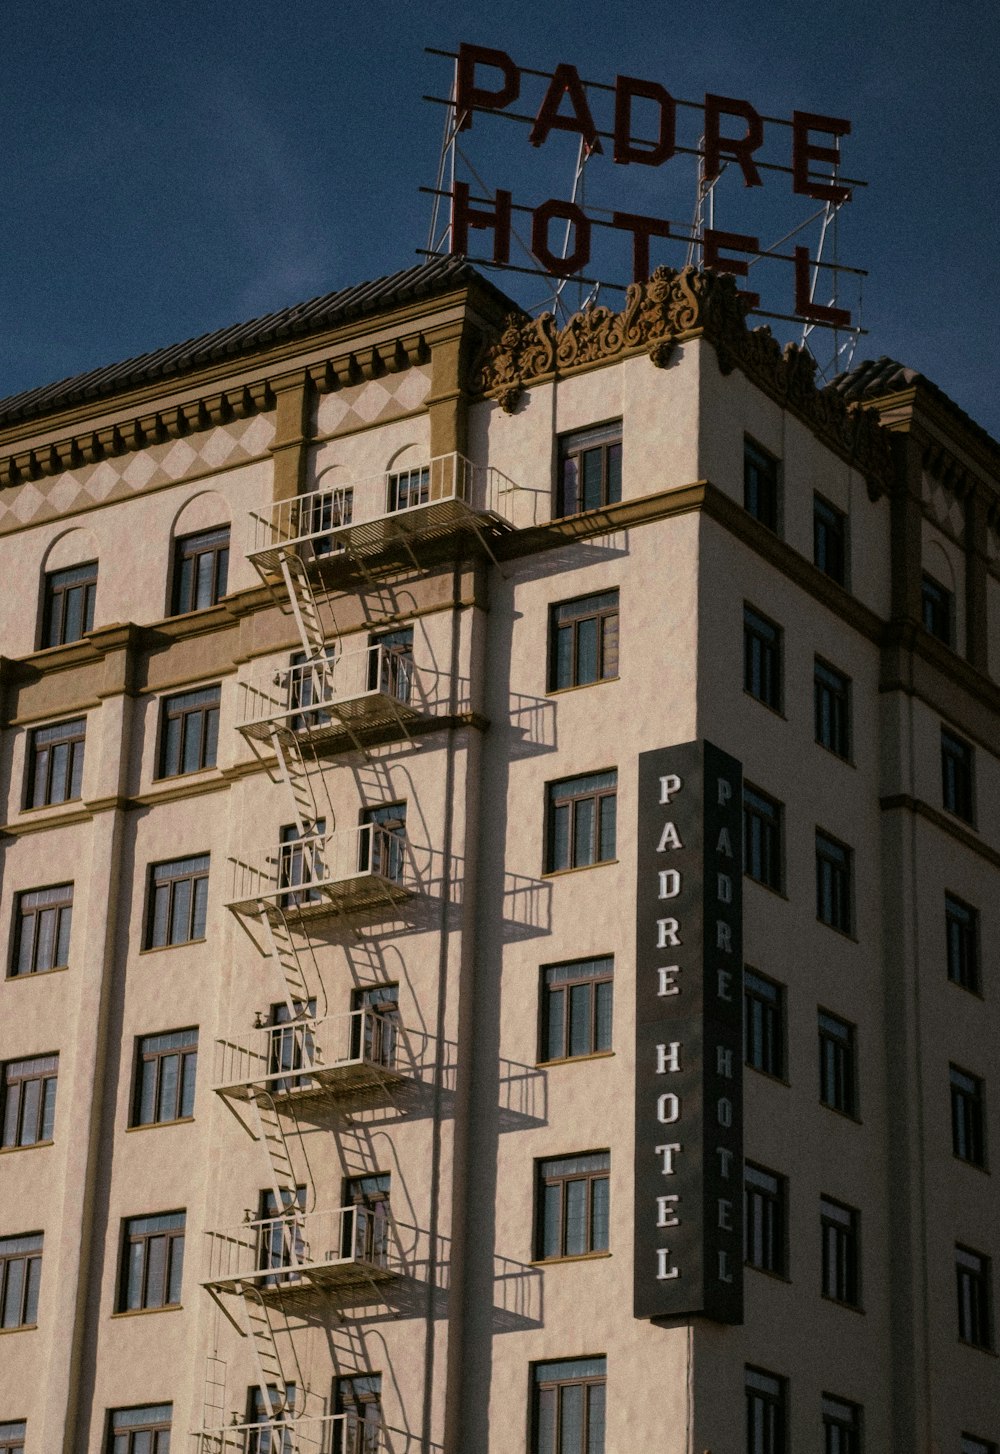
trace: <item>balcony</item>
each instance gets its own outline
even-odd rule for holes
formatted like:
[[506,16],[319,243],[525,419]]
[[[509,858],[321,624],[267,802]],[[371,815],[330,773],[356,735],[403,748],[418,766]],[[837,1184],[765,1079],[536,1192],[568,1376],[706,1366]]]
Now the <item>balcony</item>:
[[512,502],[517,486],[494,467],[475,465],[458,453],[437,456],[421,467],[354,480],[277,502],[261,513],[251,512],[247,556],[262,575],[279,570],[283,559],[293,552],[310,561],[333,564],[345,556],[364,565],[382,556],[412,555],[414,544],[448,540],[458,531],[473,530],[485,544],[512,529]]
[[343,1413],[313,1418],[273,1419],[265,1422],[232,1424],[224,1428],[212,1430],[200,1430],[193,1435],[194,1454],[367,1454],[381,1448],[382,1444],[363,1445],[356,1440],[357,1422]]
[[354,829],[306,837],[280,845],[276,856],[263,870],[235,858],[230,860],[233,867],[232,895],[227,906],[236,913],[256,913],[262,908],[273,918],[293,916],[311,919],[378,908],[389,909],[411,897],[418,887],[404,830],[370,823]]
[[390,1089],[409,1079],[409,1070],[403,1065],[401,1052],[405,1038],[395,1013],[366,1008],[322,1019],[307,1018],[258,1029],[242,1037],[217,1041],[216,1093],[236,1099],[249,1099],[257,1089],[264,1089],[274,1097],[292,1100],[354,1098],[364,1093]]

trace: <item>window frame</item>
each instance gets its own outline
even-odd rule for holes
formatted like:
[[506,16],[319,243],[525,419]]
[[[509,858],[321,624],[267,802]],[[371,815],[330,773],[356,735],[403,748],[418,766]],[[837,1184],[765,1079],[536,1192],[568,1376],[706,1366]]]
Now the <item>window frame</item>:
[[[924,569],[921,578],[921,623],[927,632],[950,648],[954,648],[955,632],[955,619],[954,592]],[[933,624],[938,613],[941,617],[939,624]]]
[[[814,660],[814,742],[843,761],[849,763],[853,762],[852,679],[818,656]],[[824,710],[823,697],[831,704]]]
[[[157,1405],[127,1406],[108,1410],[107,1435],[105,1454],[134,1454],[135,1446],[133,1436],[138,1433],[150,1432],[153,1436],[148,1445],[148,1454],[168,1454],[169,1449],[173,1407],[172,1401]],[[118,1428],[114,1427],[116,1417],[130,1415],[138,1416]],[[156,1436],[166,1432],[168,1437],[165,1441]],[[126,1444],[120,1447],[118,1440],[125,1438]],[[162,1410],[170,1410],[164,1421]]]
[[[825,575],[843,588],[848,588],[849,569],[848,515],[819,492],[813,491],[813,564]],[[833,565],[840,567],[831,569],[829,558],[830,552],[822,548],[821,535],[823,531],[835,544]],[[820,557],[827,556],[826,564]],[[839,562],[836,558],[839,550]]]
[[956,1284],[958,1304],[958,1340],[968,1346],[990,1352],[994,1351],[993,1309],[992,1302],[992,1261],[988,1256],[956,1242],[955,1247]]
[[[0,1331],[5,1332],[38,1327],[38,1308],[45,1235],[41,1232],[27,1232],[0,1237]],[[16,1263],[23,1263],[23,1271],[12,1295],[9,1268]],[[15,1297],[19,1305],[17,1322],[8,1322],[8,1300]],[[22,1244],[35,1243],[35,1246],[16,1246]]]
[[825,1392],[821,1396],[821,1414],[824,1437],[824,1454],[861,1454],[863,1443],[863,1409],[861,1405],[832,1394]]
[[[564,1390],[581,1387],[583,1416],[580,1421],[581,1441],[578,1448],[580,1454],[604,1454],[606,1439],[606,1412],[607,1360],[605,1355],[586,1355],[563,1359],[534,1360],[530,1369],[531,1391],[531,1454],[540,1454],[544,1398],[551,1394],[554,1411],[552,1422],[553,1438],[552,1448],[562,1450],[561,1427]],[[595,1403],[599,1403],[602,1432],[599,1450],[595,1450],[591,1434]],[[543,1376],[548,1370],[569,1372],[575,1365],[580,1369],[576,1376]],[[591,1391],[600,1389],[600,1399],[592,1399]],[[597,1364],[604,1365],[599,1371],[592,1366]],[[567,1454],[578,1454],[575,1449]],[[594,1371],[585,1371],[589,1365]]]
[[[211,854],[190,854],[182,859],[164,860],[149,864],[147,874],[147,899],[143,940],[143,951],[179,946],[184,944],[204,942],[207,936],[208,890]],[[198,885],[204,882],[204,916],[203,931],[199,936],[189,932],[186,937],[173,938],[177,885],[191,883],[187,914],[188,931],[193,930],[198,925],[199,893]],[[156,940],[156,917],[157,887],[162,884],[167,884],[167,907],[164,920],[166,936],[161,943]],[[184,873],[165,874],[158,880],[157,871],[194,863],[200,860],[205,860],[205,869],[187,869]]]
[[986,1108],[983,1079],[950,1061],[949,1066],[949,1080],[952,1136],[952,1152],[955,1159],[982,1170],[987,1170]]
[[783,715],[783,628],[744,600],[743,613],[743,692],[779,715]]
[[[820,1104],[855,1121],[859,1121],[858,1061],[857,1052],[857,1025],[819,1006],[817,1021],[819,1048]],[[832,1079],[834,1086],[843,1086],[847,1089],[849,1104],[839,1104],[825,1096]],[[834,1051],[834,1062],[829,1066],[831,1078],[827,1076],[828,1058],[824,1052],[825,1043],[840,1049]],[[831,1032],[834,1026],[844,1029],[848,1033],[843,1038]],[[842,1068],[838,1069],[837,1061],[841,1062]]]
[[[786,1084],[786,987],[748,965],[744,965],[743,982],[744,1006],[744,1064],[759,1073]],[[760,1040],[760,1057],[752,1056],[751,1036]],[[755,1034],[758,1019],[761,1023],[760,1037]],[[758,1063],[758,1059],[776,1062],[772,1065]],[[754,1005],[763,1006],[760,1017],[755,1010]],[[772,1021],[770,1027],[764,1024],[765,1017]]]
[[[231,522],[175,537],[173,544],[173,571],[169,615],[174,617],[213,607],[227,594],[229,562],[231,547]],[[211,559],[210,574],[209,601],[198,605],[201,582],[201,558]],[[184,569],[187,561],[194,562],[185,597]]]
[[[594,592],[564,601],[551,603],[549,607],[549,651],[547,692],[552,694],[600,684],[619,679],[620,649],[620,589],[615,587],[605,591]],[[590,622],[595,622],[595,657],[597,674],[592,680],[580,681],[580,628]],[[567,630],[570,638],[570,680],[560,681],[560,633]],[[580,608],[580,612],[559,620],[559,613],[574,607]],[[596,604],[613,596],[613,605]],[[609,657],[613,658],[613,670],[607,669]]]
[[[538,1064],[555,1064],[613,1054],[614,978],[614,955],[608,954],[540,966]],[[590,1049],[573,1054],[573,990],[585,985],[589,987],[587,1013]],[[552,1043],[554,1027],[551,1010],[558,995],[561,1005],[563,1054],[553,1056],[548,1053]],[[606,1047],[600,1046],[601,1016],[600,987],[609,985],[609,1000],[607,1008],[608,1030],[608,1043]],[[578,978],[566,978],[549,981],[550,972],[571,971],[575,968],[597,970],[599,966],[608,966],[604,972],[581,973]]]
[[[25,776],[24,809],[31,810],[81,800],[87,718],[85,714],[79,717],[37,726],[29,731],[27,746],[27,768]],[[57,753],[59,748],[68,748],[61,773],[63,790],[60,796],[53,795],[54,779],[56,775]],[[43,762],[44,789],[40,798],[38,792],[39,768]],[[60,732],[65,731],[65,736],[53,736],[51,740],[39,743],[40,735]]]
[[744,1266],[784,1280],[788,1280],[788,1179],[770,1168],[747,1160],[744,1164]]
[[[784,836],[783,829],[784,805],[751,783],[744,781],[742,802],[743,822],[744,876],[773,892],[784,895]],[[755,821],[762,825],[761,854],[753,852],[751,823]],[[759,875],[751,870],[757,866],[758,857],[767,876]],[[748,812],[748,797],[753,800],[752,812]]]
[[[13,1150],[53,1144],[58,1078],[58,1051],[11,1059],[0,1064],[0,1149]],[[28,1141],[23,1136],[26,1114],[24,1086],[36,1083],[40,1085],[35,1106],[28,1105],[28,1112],[33,1114],[35,1133]],[[32,1074],[13,1074],[21,1067],[34,1067]],[[8,1139],[8,1122],[13,1119],[13,1139]],[[50,1135],[44,1135],[48,1120]]]
[[[848,937],[854,937],[854,853],[851,847],[818,826],[815,831],[816,872],[816,917],[818,922]],[[826,869],[830,876],[827,884]]]
[[821,1266],[820,1290],[823,1298],[844,1307],[861,1310],[861,1270],[860,1211],[821,1192],[820,1199]]
[[[787,1430],[788,1420],[787,1379],[768,1370],[750,1365],[744,1365],[744,1391],[746,1448],[749,1454],[787,1454]],[[766,1426],[759,1430],[763,1438],[759,1442],[756,1437],[758,1422],[753,1412],[753,1406],[759,1404],[765,1413],[771,1410]]]
[[942,781],[942,808],[974,828],[976,821],[976,791],[975,752],[972,744],[942,723],[940,745]]
[[[613,767],[551,781],[546,786],[545,844],[543,873],[547,875],[574,871],[617,861],[617,819],[618,769]],[[589,845],[594,856],[587,861],[577,862],[577,817],[580,804],[589,803],[594,805]],[[556,862],[557,837],[556,830],[556,813],[563,807],[569,808],[568,829],[566,839],[569,861],[564,864]],[[610,856],[601,857],[607,802],[612,805],[610,835],[613,839]],[[607,776],[613,778],[613,784],[600,785],[560,795],[558,790]]]
[[[185,692],[166,695],[160,699],[159,736],[156,758],[155,781],[187,775],[217,766],[217,757],[221,704],[221,683],[214,683]],[[189,723],[192,718],[202,718],[196,729],[198,736],[197,767],[184,766],[189,736]],[[170,724],[179,720],[176,743],[172,744]],[[193,699],[215,692],[215,700],[196,703]],[[175,744],[177,765],[167,761]]]
[[[123,1219],[119,1285],[115,1311],[120,1314],[171,1310],[181,1308],[186,1229],[186,1209],[176,1209],[170,1212],[140,1214]],[[151,1247],[162,1238],[164,1244],[161,1267],[157,1269]],[[136,1230],[141,1224],[157,1223],[166,1218],[180,1219],[178,1226],[150,1226],[143,1230]],[[159,1289],[150,1289],[151,1266],[160,1272]],[[134,1248],[142,1248],[137,1267],[133,1262]],[[133,1276],[138,1274],[138,1289],[133,1288]],[[148,1299],[161,1294],[164,1300],[157,1302]],[[133,1290],[140,1300],[132,1305]],[[172,1290],[176,1292],[176,1300],[169,1301]]]
[[[946,970],[948,982],[982,998],[979,920],[979,910],[954,894],[945,889]],[[952,930],[954,926],[958,937],[953,937]],[[958,971],[953,974],[953,967]]]
[[[74,881],[17,891],[15,897],[12,918],[12,941],[7,978],[14,979],[55,972],[68,968],[74,894]],[[49,912],[55,912],[55,925],[50,941],[54,957],[59,957],[60,945],[65,939],[65,963],[54,962],[39,968],[37,962],[39,946],[46,942],[39,935],[35,920]],[[20,969],[26,923],[30,920],[33,925],[31,933],[31,968]],[[36,895],[54,894],[65,890],[63,898],[40,903],[25,914],[25,901]],[[64,930],[64,917],[68,912],[68,922]]]
[[[557,441],[557,474],[553,500],[553,519],[565,519],[620,503],[622,496],[623,462],[623,422],[620,417],[558,435]],[[583,471],[579,463],[583,455],[600,450],[600,503],[586,506],[582,481]],[[569,486],[567,476],[567,466],[571,460],[577,461],[574,485]],[[617,469],[613,462],[613,451],[617,448]],[[572,499],[575,508],[564,508]]]
[[27,1420],[4,1420],[0,1425],[0,1454],[24,1454],[26,1439],[26,1430]]
[[[129,1127],[133,1129],[145,1129],[194,1119],[194,1098],[196,1094],[199,1039],[199,1026],[152,1033],[136,1037],[132,1100],[130,1111]],[[164,1062],[177,1057],[178,1063],[174,1082],[173,1097],[177,1114],[165,1117],[158,1114],[164,1093]],[[145,1082],[145,1068],[148,1064],[153,1066],[152,1100],[154,1115],[152,1120],[142,1120]],[[194,1039],[172,1046],[166,1045],[156,1049],[143,1048],[154,1042],[182,1035],[193,1035]],[[189,1083],[192,1109],[189,1113],[182,1113]]]
[[781,534],[781,504],[782,484],[781,461],[749,434],[743,433],[743,507],[748,515],[776,535]]
[[[541,1262],[577,1261],[608,1255],[610,1250],[610,1196],[611,1152],[607,1149],[536,1159],[535,1164],[535,1218],[534,1261]],[[584,1251],[567,1251],[570,1213],[569,1187],[580,1182],[584,1188]],[[604,1198],[605,1245],[595,1244],[595,1224],[600,1214],[595,1208],[595,1202],[602,1194]],[[589,1160],[595,1164],[575,1170],[558,1171],[554,1169],[571,1162],[585,1162]],[[551,1226],[549,1190],[556,1188],[555,1227]],[[558,1250],[546,1251],[553,1229]],[[597,1189],[603,1185],[603,1194]]]
[[[45,572],[43,584],[43,599],[41,641],[41,650],[70,644],[81,639],[93,630],[99,566],[98,560],[77,563],[73,566]],[[82,588],[83,596],[79,633],[72,636],[66,636],[67,616],[66,602],[72,592]],[[56,639],[50,641],[58,608],[58,629],[55,633]],[[69,580],[80,575],[80,579]]]

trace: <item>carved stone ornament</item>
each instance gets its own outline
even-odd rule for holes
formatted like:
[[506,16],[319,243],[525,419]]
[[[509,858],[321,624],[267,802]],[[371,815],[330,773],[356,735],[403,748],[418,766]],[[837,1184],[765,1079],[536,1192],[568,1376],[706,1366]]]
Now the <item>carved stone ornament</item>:
[[889,441],[872,411],[846,403],[834,388],[815,386],[815,361],[808,351],[791,343],[782,348],[766,325],[749,330],[746,323],[748,308],[732,276],[688,267],[681,270],[658,267],[647,282],[630,285],[621,313],[599,305],[574,314],[560,331],[551,312],[534,319],[518,312],[507,315],[499,336],[484,348],[473,374],[472,389],[496,400],[504,411],[512,414],[528,385],[573,373],[582,368],[645,352],[656,367],[666,367],[679,342],[701,335],[714,345],[720,370],[726,375],[737,367],[775,401],[801,418],[821,439],[866,476],[872,490],[888,489],[893,474]]

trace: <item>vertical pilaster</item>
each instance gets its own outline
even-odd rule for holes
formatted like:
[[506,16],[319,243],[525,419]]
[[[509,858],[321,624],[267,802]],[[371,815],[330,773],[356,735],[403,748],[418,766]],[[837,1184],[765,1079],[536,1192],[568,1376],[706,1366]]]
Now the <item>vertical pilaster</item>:
[[293,498],[302,492],[305,483],[311,404],[313,393],[311,382],[305,370],[274,381],[272,387],[276,401],[276,433],[270,449],[274,462],[274,486],[273,497],[275,501]]
[[966,655],[971,665],[984,674],[988,672],[987,603],[987,523],[988,501],[985,491],[976,485],[968,491],[965,501]]
[[891,501],[891,592],[892,616],[894,620],[921,621],[922,543],[921,537],[922,515],[920,494],[922,465],[922,449],[911,433],[893,435],[893,445],[897,474]]

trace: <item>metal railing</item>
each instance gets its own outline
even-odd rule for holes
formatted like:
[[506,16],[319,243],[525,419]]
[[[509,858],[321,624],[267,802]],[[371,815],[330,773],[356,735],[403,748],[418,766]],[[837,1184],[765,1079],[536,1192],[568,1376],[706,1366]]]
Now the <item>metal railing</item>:
[[281,910],[316,911],[359,903],[406,896],[416,888],[404,829],[369,823],[357,828],[301,838],[279,845],[277,856],[262,869],[232,857],[233,873],[230,907],[241,909],[261,902]]
[[407,649],[375,643],[363,648],[338,654],[330,658],[320,657],[285,668],[260,667],[248,681],[240,683],[239,729],[248,731],[278,722],[294,731],[311,732],[329,727],[334,720],[363,720],[367,712],[377,712],[381,705],[406,717],[425,709],[427,697],[423,676]]
[[304,1018],[257,1029],[243,1036],[217,1040],[215,1088],[221,1091],[262,1085],[275,1095],[307,1090],[319,1083],[340,1079],[349,1085],[352,1071],[369,1068],[397,1076],[401,1033],[396,1012],[367,1007],[344,1014],[322,1018]]
[[381,1442],[366,1445],[357,1441],[358,1424],[344,1413],[311,1418],[278,1418],[263,1422],[232,1424],[224,1428],[197,1431],[193,1436],[195,1454],[360,1454],[381,1449]]
[[254,1283],[262,1292],[300,1289],[304,1286],[330,1287],[362,1279],[380,1280],[402,1270],[387,1201],[379,1201],[371,1205],[359,1204],[327,1211],[305,1212],[296,1209],[279,1216],[249,1221],[229,1230],[209,1231],[209,1272],[205,1285],[231,1289],[241,1283]]

